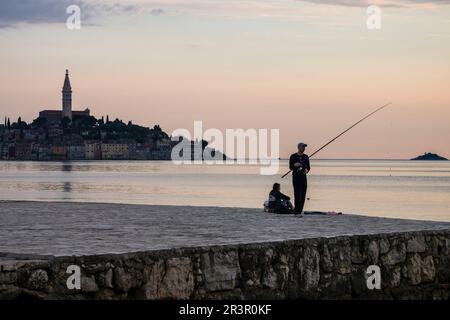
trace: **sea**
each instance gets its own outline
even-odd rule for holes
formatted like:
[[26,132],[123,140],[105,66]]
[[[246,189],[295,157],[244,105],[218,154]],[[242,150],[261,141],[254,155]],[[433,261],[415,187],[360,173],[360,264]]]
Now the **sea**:
[[[90,202],[198,206],[261,208],[275,182],[281,183],[281,192],[293,197],[291,176],[280,178],[288,169],[287,161],[281,161],[278,175],[260,175],[260,164],[225,164],[221,165],[195,164],[175,164],[170,161],[86,161],[54,162],[0,161],[0,200]],[[450,161],[362,160],[321,160],[311,160],[311,170],[308,176],[308,190],[305,210],[318,211],[334,211],[349,214],[442,221],[450,221]]]

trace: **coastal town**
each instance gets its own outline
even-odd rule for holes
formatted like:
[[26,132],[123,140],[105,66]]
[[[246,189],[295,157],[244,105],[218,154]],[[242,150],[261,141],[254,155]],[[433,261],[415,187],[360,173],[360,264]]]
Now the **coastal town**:
[[80,111],[72,110],[72,89],[68,69],[66,72],[62,92],[62,110],[43,110],[39,112],[38,117],[30,123],[23,122],[20,117],[14,122],[5,116],[4,123],[0,125],[0,160],[35,160],[44,161],[89,160],[170,160],[172,147],[179,141],[171,141],[170,137],[157,124],[151,128],[135,125],[130,121],[126,123],[119,119],[110,120],[109,116],[96,118],[90,114],[89,108]]

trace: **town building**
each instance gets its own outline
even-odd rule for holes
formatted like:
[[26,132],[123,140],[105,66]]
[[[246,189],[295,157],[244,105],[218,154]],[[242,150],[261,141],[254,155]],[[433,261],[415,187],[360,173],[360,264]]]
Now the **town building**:
[[49,122],[61,122],[62,118],[66,117],[72,120],[73,117],[78,116],[90,116],[90,112],[89,107],[82,111],[72,111],[72,90],[68,70],[66,70],[66,73],[62,91],[62,110],[44,110],[39,112],[39,117],[44,118]]
[[60,110],[44,110],[39,113],[39,117],[28,124],[19,118],[16,122],[10,123],[10,119],[5,117],[5,123],[0,125],[0,160],[33,160],[46,161],[85,160],[123,160],[128,159],[157,160],[169,160],[171,156],[171,151],[173,144],[166,133],[156,126],[152,129],[125,123],[118,119],[111,122],[107,116],[106,121],[90,116],[90,110],[78,111],[72,111],[72,89],[68,69],[66,72],[62,92],[62,106]]
[[85,158],[88,160],[100,160],[102,159],[101,144],[100,142],[90,141],[89,142],[85,142]]
[[14,158],[17,160],[27,160],[31,158],[31,146],[32,146],[31,142],[21,142],[15,144],[15,153]]
[[66,146],[62,145],[58,145],[56,144],[50,146],[50,156],[51,160],[67,160],[67,150]]
[[129,147],[127,143],[102,143],[101,145],[101,149],[102,159],[105,160],[114,160],[125,159],[129,159]]
[[50,160],[50,146],[46,144],[40,144],[38,148],[38,160],[44,161],[46,160]]
[[67,146],[68,150],[68,159],[71,160],[83,160],[86,158],[85,145],[83,144],[72,144]]

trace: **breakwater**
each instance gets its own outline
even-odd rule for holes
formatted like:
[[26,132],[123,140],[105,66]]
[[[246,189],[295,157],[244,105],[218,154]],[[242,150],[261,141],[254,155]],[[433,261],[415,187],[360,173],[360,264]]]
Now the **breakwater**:
[[125,205],[84,203],[0,202],[0,299],[448,299],[450,295],[450,223],[369,217],[354,215],[330,216],[307,216],[300,218],[262,213],[259,209]]
[[[0,261],[0,299],[16,299],[20,298],[39,299],[353,299],[448,299],[450,291],[450,230],[418,232],[294,240],[268,243],[174,249],[122,254],[63,257],[32,257],[3,254]],[[381,289],[369,289],[367,268],[372,264],[380,268]],[[80,288],[70,288],[70,278],[77,274],[69,272],[71,266],[78,266],[80,270]]]

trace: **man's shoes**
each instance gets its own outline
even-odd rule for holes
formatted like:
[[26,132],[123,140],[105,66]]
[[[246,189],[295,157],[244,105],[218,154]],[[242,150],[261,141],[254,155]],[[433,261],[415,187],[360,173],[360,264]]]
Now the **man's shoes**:
[[304,216],[304,214],[303,212],[300,212],[300,213],[296,211],[295,214],[296,218],[297,216],[302,217]]

